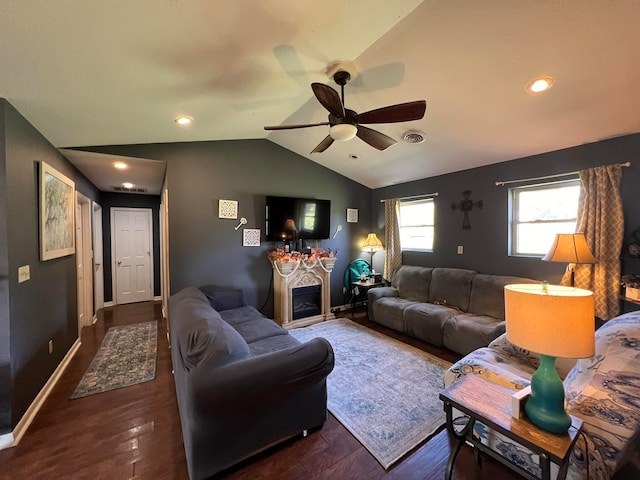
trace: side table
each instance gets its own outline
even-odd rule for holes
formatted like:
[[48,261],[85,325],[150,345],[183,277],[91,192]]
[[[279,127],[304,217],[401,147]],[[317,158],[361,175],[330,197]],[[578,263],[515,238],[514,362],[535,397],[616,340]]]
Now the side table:
[[[359,295],[352,295],[352,301],[357,297],[363,298],[361,304],[365,306],[367,305],[367,292],[372,288],[385,286],[383,282],[376,282],[371,280],[367,280],[363,281],[352,282],[352,287],[358,287],[359,291]],[[368,307],[366,310],[367,319],[368,317]]]
[[[476,463],[479,463],[479,451],[482,451],[515,471],[525,478],[532,480],[538,479],[549,480],[551,462],[556,463],[560,468],[557,479],[563,479],[566,475],[570,453],[576,441],[582,425],[582,419],[572,416],[572,424],[567,433],[555,434],[541,429],[534,425],[525,417],[517,419],[511,416],[511,391],[475,375],[467,375],[440,393],[440,398],[444,403],[447,429],[457,442],[449,457],[445,479],[450,480],[455,459],[463,443],[467,443],[474,447]],[[474,426],[475,422],[480,422],[538,455],[541,477],[537,477],[484,444],[474,434]],[[468,422],[460,432],[456,431],[453,424],[453,408],[458,410],[468,417]]]

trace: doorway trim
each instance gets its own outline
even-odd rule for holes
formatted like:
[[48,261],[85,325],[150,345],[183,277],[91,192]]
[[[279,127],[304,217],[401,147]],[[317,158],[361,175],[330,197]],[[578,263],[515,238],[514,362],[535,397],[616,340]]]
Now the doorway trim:
[[[79,229],[78,235],[81,235],[81,242],[77,242],[76,247],[76,282],[79,273],[82,273],[82,285],[78,285],[77,297],[78,311],[78,338],[80,338],[82,327],[91,325],[93,321],[93,281],[92,268],[88,268],[92,263],[93,252],[92,247],[91,210],[91,203],[90,199],[81,193],[77,191],[76,201],[79,212],[79,218],[76,218],[76,224]],[[83,298],[81,305],[83,310],[80,312],[80,299]],[[79,272],[80,267],[83,271]],[[82,266],[78,267],[78,263]]]
[[104,308],[104,266],[103,261],[104,257],[103,246],[103,214],[101,205],[93,201],[92,234],[93,232],[93,265],[94,287],[94,309],[93,322],[97,322],[97,314],[100,309]]

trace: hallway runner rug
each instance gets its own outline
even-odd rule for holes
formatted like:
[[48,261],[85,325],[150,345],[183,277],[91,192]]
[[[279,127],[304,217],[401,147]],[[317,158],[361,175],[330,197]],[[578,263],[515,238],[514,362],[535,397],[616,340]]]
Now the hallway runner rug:
[[340,318],[297,329],[290,330],[290,334],[303,342],[315,337],[324,337],[332,344],[335,356],[335,368],[327,379],[328,399],[328,409],[362,444],[378,461],[386,469],[441,427],[446,422],[442,403],[438,396],[444,387],[443,376],[450,363],[344,318]]
[[149,381],[155,379],[157,348],[157,322],[154,321],[111,327],[107,332],[98,351],[74,392],[70,398],[75,399]]

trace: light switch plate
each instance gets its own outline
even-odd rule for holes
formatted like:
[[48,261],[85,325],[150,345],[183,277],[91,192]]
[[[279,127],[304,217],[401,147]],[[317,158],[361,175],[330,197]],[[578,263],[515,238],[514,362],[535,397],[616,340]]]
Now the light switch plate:
[[462,255],[464,252],[464,247],[462,245],[458,245],[460,246],[457,246],[457,254]]

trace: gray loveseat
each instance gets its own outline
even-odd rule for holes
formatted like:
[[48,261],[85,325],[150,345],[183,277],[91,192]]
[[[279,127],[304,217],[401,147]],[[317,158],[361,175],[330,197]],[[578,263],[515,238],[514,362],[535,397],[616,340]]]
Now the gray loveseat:
[[452,268],[437,268],[403,265],[395,274],[389,287],[371,288],[368,293],[368,313],[371,320],[408,335],[438,346],[444,346],[458,353],[465,355],[478,348],[486,346],[505,331],[504,312],[504,285],[515,283],[536,283],[538,281],[526,278],[481,274],[472,270]]
[[207,478],[274,444],[323,425],[327,416],[326,378],[335,365],[332,346],[325,339],[317,338],[302,344],[287,331],[246,304],[241,290],[215,287],[188,287],[171,296],[169,302],[169,320],[172,363],[188,469],[191,480]]

